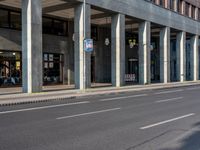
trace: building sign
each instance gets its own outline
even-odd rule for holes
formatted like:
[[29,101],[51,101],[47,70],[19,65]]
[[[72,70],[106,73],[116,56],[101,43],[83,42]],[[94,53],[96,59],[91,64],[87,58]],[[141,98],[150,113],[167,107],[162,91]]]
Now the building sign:
[[93,50],[93,40],[91,39],[85,39],[84,42],[84,51],[87,52],[92,52]]
[[125,81],[128,82],[132,82],[136,81],[136,77],[135,74],[125,74]]

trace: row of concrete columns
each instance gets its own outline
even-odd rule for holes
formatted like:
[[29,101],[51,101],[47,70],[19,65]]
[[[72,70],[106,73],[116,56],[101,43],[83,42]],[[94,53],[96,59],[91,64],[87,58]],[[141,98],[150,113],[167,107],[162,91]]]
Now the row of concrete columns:
[[[41,0],[22,0],[22,14],[23,18],[22,27],[22,38],[23,76],[23,91],[28,93],[37,92],[41,91],[42,87],[42,17],[42,13]],[[75,39],[75,85],[77,89],[82,89],[89,88],[91,84],[91,63],[91,54],[84,52],[84,48],[83,42],[84,38],[86,38],[90,38],[91,32],[91,22],[90,18],[91,14],[91,6],[87,4],[85,5],[86,16],[84,17],[84,4],[80,4],[75,7],[75,17],[74,21]],[[125,84],[124,78],[125,72],[125,15],[121,14],[117,14],[112,16],[111,32],[112,39],[111,44],[112,42],[112,56],[111,60],[112,68],[112,82],[113,86],[119,87]],[[151,23],[147,21],[143,21],[139,26],[139,84],[149,84],[151,79],[151,70],[150,72],[151,64]],[[170,28],[165,26],[160,32],[160,79],[162,83],[170,82]],[[185,67],[186,63],[185,51],[186,51],[185,45],[186,37],[186,32],[181,32],[177,34],[177,43],[176,47],[177,51],[177,70],[178,80],[182,82],[185,80],[186,71]],[[192,80],[198,80],[198,41],[199,37],[196,35],[191,38],[191,48],[192,52],[191,57],[192,62],[191,66],[192,70]],[[84,37],[84,32],[86,33]]]

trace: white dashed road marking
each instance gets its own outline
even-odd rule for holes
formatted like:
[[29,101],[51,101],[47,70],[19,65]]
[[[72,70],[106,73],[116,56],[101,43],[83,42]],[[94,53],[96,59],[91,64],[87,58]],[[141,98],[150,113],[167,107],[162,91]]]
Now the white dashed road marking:
[[190,114],[189,114],[175,118],[168,120],[160,122],[150,125],[142,127],[139,129],[143,130],[158,126],[168,123],[176,121],[182,119],[193,116],[196,114],[192,113]]
[[57,120],[66,119],[78,117],[84,116],[97,114],[102,113],[114,111],[120,110],[122,108],[112,108],[114,109],[109,109],[97,111],[85,113],[73,115],[61,117],[56,118]]
[[183,99],[183,97],[176,97],[178,98],[174,98],[162,100],[157,101],[154,103],[161,103],[168,102],[175,101]]

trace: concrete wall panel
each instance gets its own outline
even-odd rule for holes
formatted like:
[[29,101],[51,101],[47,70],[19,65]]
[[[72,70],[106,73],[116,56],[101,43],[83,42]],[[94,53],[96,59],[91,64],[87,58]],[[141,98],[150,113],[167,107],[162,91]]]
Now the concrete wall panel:
[[[120,13],[137,18],[159,24],[165,26],[191,33],[196,34],[200,34],[200,22],[196,21],[192,19],[179,14],[175,12],[174,12],[153,4],[144,0],[97,0],[87,0],[87,4],[88,3],[95,6],[110,10],[114,12]],[[82,0],[77,0],[80,1],[84,1]]]

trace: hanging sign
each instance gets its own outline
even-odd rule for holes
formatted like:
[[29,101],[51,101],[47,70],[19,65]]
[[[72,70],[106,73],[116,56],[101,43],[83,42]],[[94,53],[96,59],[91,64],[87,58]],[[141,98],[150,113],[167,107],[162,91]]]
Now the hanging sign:
[[84,42],[84,51],[87,52],[92,52],[93,50],[93,39],[85,39]]

